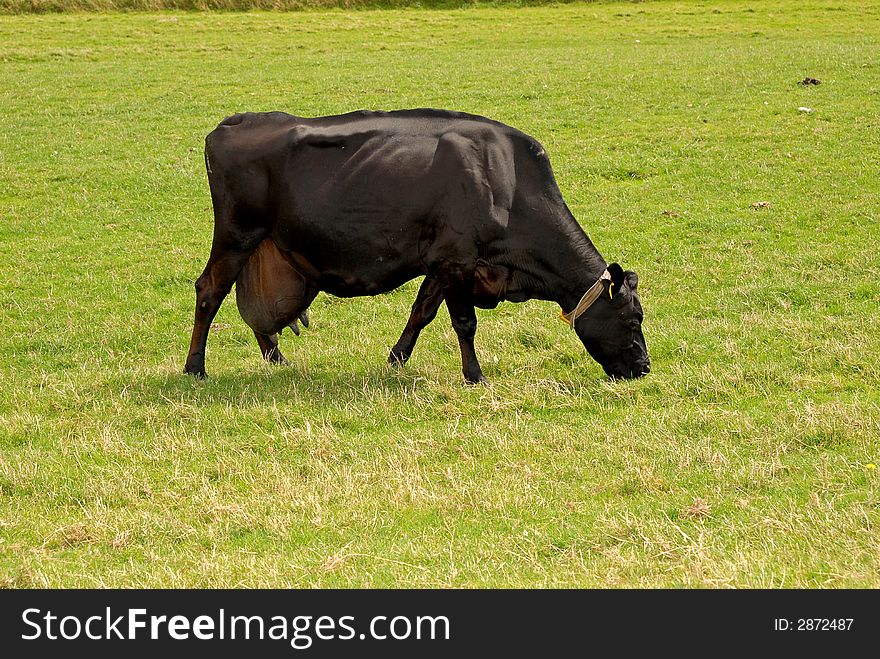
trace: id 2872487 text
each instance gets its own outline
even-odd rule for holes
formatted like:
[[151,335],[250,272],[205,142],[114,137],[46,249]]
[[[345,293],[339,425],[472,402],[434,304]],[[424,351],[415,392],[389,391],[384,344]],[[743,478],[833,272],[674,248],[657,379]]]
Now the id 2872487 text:
[[774,621],[774,631],[849,631],[853,626],[854,618],[800,618],[796,619],[776,618]]

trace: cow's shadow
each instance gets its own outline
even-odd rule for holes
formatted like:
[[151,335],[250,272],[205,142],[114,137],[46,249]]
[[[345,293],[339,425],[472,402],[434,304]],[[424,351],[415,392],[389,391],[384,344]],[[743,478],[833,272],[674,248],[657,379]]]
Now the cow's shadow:
[[467,387],[457,369],[446,373],[437,373],[432,369],[422,369],[410,366],[402,367],[380,364],[353,369],[337,369],[327,366],[320,367],[291,365],[273,366],[259,364],[253,367],[209,372],[207,380],[196,380],[193,376],[182,373],[155,373],[139,378],[128,386],[142,403],[159,407],[228,405],[239,408],[259,407],[276,404],[284,400],[300,400],[319,407],[334,407],[349,402],[360,402],[390,395],[402,399],[422,389],[449,386]]

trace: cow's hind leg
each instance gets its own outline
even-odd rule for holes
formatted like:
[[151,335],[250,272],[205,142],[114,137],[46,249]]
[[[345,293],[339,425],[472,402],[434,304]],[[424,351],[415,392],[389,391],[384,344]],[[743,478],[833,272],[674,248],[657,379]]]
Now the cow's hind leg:
[[196,295],[195,318],[191,341],[184,372],[195,375],[198,379],[206,377],[205,368],[205,355],[208,333],[212,321],[242,268],[254,250],[262,239],[263,235],[256,235],[248,239],[237,239],[234,243],[235,247],[223,249],[218,247],[218,241],[216,235],[210,258],[202,274],[195,283]]
[[290,363],[288,361],[281,352],[278,345],[278,334],[268,335],[263,334],[253,331],[255,335],[264,359],[271,364],[286,365]]
[[391,351],[387,363],[394,365],[404,365],[411,355],[421,331],[426,326],[434,319],[443,299],[443,291],[437,279],[431,275],[427,275],[423,281],[413,304],[410,317],[402,334]]

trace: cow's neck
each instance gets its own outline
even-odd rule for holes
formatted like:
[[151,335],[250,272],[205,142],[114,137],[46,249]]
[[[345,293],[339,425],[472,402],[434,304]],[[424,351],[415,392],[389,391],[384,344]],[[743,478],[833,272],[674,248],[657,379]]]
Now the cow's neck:
[[567,208],[563,206],[557,213],[549,214],[542,218],[541,234],[528,246],[526,258],[519,258],[514,266],[509,299],[540,299],[557,302],[564,312],[572,311],[587,289],[591,287],[607,267],[606,262]]

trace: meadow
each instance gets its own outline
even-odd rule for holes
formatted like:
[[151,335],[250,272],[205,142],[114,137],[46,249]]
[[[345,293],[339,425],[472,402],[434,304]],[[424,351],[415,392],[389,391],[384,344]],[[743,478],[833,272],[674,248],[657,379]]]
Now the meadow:
[[[880,5],[866,1],[716,2],[594,3],[554,7],[379,11],[84,13],[0,17],[0,586],[15,587],[880,587],[880,311]],[[237,111],[282,110],[305,116],[408,107],[443,107],[486,115],[527,131],[545,145],[567,203],[604,256],[638,272],[653,372],[639,381],[609,381],[548,303],[534,301],[478,312],[477,350],[492,387],[464,386],[456,341],[445,308],[424,332],[408,367],[396,372],[384,362],[408,315],[419,281],[382,296],[344,300],[321,294],[311,307],[311,328],[280,340],[291,366],[266,366],[231,297],[222,307],[209,338],[206,382],[182,375],[194,308],[193,283],[207,260],[213,222],[202,153],[204,136],[224,117]]]

